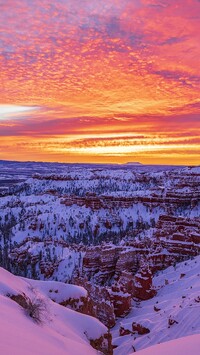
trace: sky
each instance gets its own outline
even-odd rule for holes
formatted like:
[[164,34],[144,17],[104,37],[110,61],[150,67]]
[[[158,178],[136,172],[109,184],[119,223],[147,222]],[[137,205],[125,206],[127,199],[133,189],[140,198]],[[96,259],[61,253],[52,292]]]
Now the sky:
[[135,161],[147,164],[177,164],[200,165],[200,0],[31,0],[0,0],[0,159],[97,163],[123,163]]

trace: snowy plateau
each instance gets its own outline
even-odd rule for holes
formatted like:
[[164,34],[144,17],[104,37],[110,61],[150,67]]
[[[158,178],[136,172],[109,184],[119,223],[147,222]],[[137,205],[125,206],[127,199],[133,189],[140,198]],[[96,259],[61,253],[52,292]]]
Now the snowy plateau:
[[200,354],[200,167],[188,166],[155,166],[132,163],[120,165],[43,163],[0,161],[0,352],[4,355],[63,355],[102,354],[113,355],[130,355],[136,352],[142,355],[177,355]]

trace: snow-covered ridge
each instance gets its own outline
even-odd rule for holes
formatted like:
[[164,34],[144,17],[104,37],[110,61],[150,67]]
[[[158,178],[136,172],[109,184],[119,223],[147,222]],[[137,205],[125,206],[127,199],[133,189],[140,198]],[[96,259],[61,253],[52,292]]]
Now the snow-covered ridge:
[[[71,310],[51,301],[48,295],[49,288],[53,289],[56,285],[56,282],[44,283],[23,279],[13,275],[0,267],[0,334],[1,354],[24,355],[34,354],[41,355],[66,355],[97,354],[96,350],[89,343],[102,338],[107,334],[107,328],[96,319]],[[35,322],[33,318],[15,301],[11,298],[18,295],[24,295],[34,303],[39,300],[43,305],[41,309],[40,318],[40,322]],[[59,300],[70,296],[77,297],[78,287],[58,283],[57,288],[57,296]],[[105,347],[107,339],[104,339]],[[83,293],[81,287],[79,292]]]

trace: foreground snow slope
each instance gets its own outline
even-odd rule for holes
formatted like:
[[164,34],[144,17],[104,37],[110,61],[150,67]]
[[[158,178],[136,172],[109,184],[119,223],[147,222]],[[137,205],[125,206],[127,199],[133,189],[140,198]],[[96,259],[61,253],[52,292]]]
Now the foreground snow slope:
[[[97,352],[89,345],[89,339],[97,339],[107,332],[107,328],[96,319],[73,311],[65,308],[53,302],[45,296],[45,291],[44,284],[42,284],[42,293],[27,280],[15,276],[0,267],[0,342],[1,353],[9,355],[31,355],[35,354],[40,355],[65,355],[96,354]],[[37,324],[25,311],[20,305],[8,297],[8,295],[18,295],[24,293],[33,300],[41,300],[45,306],[41,314],[41,323]],[[77,293],[77,289],[73,290]]]
[[[115,351],[115,355],[122,355],[132,353],[134,347],[136,351],[160,343],[174,339],[194,334],[200,334],[200,255],[192,260],[189,260],[170,267],[154,277],[153,283],[158,291],[156,296],[149,300],[134,304],[131,313],[113,328],[113,343],[118,346]],[[132,330],[132,323],[139,324],[149,330],[148,334],[140,335]],[[119,336],[119,332],[120,326],[131,333],[127,335]]]
[[188,337],[181,338],[167,342],[153,346],[152,346],[148,348],[137,352],[138,355],[186,355],[192,354],[193,355],[198,355],[200,352],[200,335],[198,334],[199,335],[186,336]]

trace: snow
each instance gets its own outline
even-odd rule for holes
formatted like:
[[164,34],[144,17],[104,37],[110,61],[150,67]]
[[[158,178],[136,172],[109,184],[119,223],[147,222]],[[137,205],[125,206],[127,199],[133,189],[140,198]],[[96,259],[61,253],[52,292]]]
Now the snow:
[[[35,265],[34,277],[42,279],[47,278],[51,281],[34,281],[13,276],[3,269],[0,270],[0,324],[1,352],[6,355],[25,354],[95,354],[94,350],[90,347],[88,338],[99,338],[107,329],[97,320],[69,310],[51,301],[59,303],[71,298],[78,299],[88,294],[83,288],[52,281],[51,280],[70,281],[75,270],[81,269],[83,256],[87,248],[83,249],[71,244],[80,242],[98,244],[101,237],[110,232],[120,235],[122,231],[129,231],[137,230],[137,224],[144,224],[142,231],[136,235],[136,241],[144,237],[153,238],[154,232],[153,227],[161,214],[171,213],[175,216],[195,218],[199,218],[199,181],[200,167],[180,167],[81,165],[19,163],[9,163],[12,167],[6,167],[6,163],[1,163],[0,179],[7,190],[8,186],[3,181],[6,177],[27,180],[19,185],[12,184],[9,191],[0,194],[0,212],[1,222],[0,245],[2,252],[8,243],[15,252],[13,271],[33,278],[33,265]],[[133,352],[133,345],[137,351],[161,343],[174,339],[200,333],[199,303],[200,289],[200,259],[196,258],[159,273],[153,280],[158,292],[156,298],[138,303],[133,302],[133,309],[129,315],[119,321],[113,330],[114,344],[118,346],[114,351],[115,355],[127,355]],[[22,308],[8,297],[8,295],[23,293],[34,299],[38,297],[44,301],[48,310],[47,314],[43,315],[42,324],[35,324],[32,319],[27,317]],[[81,204],[81,198],[88,196],[88,192],[95,194],[103,201],[108,197],[131,197],[134,201],[123,207],[115,202],[111,207],[106,205],[98,210]],[[137,334],[119,336],[120,321],[125,329],[132,330],[132,323],[135,322],[150,329],[150,333],[142,336]],[[173,208],[173,203],[162,203],[162,199],[170,196],[174,198],[185,197],[196,199],[196,204],[188,204]],[[53,274],[40,271],[40,260],[44,263],[52,262]],[[190,248],[189,243],[171,239],[171,245],[186,245]],[[61,202],[74,197],[73,205],[66,205]],[[142,197],[156,199],[154,203],[146,203]],[[162,351],[162,345],[158,345],[153,352]],[[170,326],[168,322],[170,318],[178,322]],[[159,254],[170,254],[166,249],[162,249]],[[104,222],[108,222],[112,225],[109,231]],[[31,178],[32,172],[42,174]],[[5,241],[5,236],[9,229],[9,238]],[[65,180],[56,180],[61,175]],[[97,225],[98,234],[93,234]],[[194,236],[199,234],[194,229]]]
[[[39,326],[36,324],[25,315],[17,304],[6,297],[0,296],[0,305],[1,303],[0,312],[0,332],[1,352],[2,354],[23,355],[35,354],[40,355],[53,355],[57,354],[62,355],[78,355],[84,352],[91,355],[96,353],[87,343],[82,337],[78,336],[71,326],[66,326],[62,319],[56,326],[57,329],[52,328],[52,324],[48,325]],[[59,316],[58,312],[55,316]]]
[[[89,339],[97,339],[106,333],[107,329],[104,325],[94,318],[76,312],[63,307],[47,298],[49,286],[55,287],[55,283],[51,282],[46,284],[42,282],[29,280],[14,276],[4,269],[0,268],[0,334],[1,354],[11,355],[30,355],[34,354],[41,355],[75,355],[86,354],[90,355],[98,353],[89,345]],[[15,294],[24,293],[29,296],[32,300],[36,299],[40,299],[45,303],[46,309],[41,316],[41,324],[35,323],[32,318],[27,315],[22,307],[8,297],[8,292],[10,295]],[[70,285],[66,285],[65,291],[73,293],[78,291],[73,286],[70,292]],[[61,289],[61,283],[58,283],[58,289]],[[81,294],[84,290],[80,288]],[[42,293],[38,290],[41,289]]]
[[[148,348],[137,352],[138,355],[186,355],[190,354],[195,355],[199,355],[200,351],[200,334],[196,335],[194,335],[181,338],[152,346]],[[136,353],[132,353],[131,355],[135,354]]]
[[[170,267],[165,270],[158,273],[153,280],[153,284],[157,291],[157,295],[148,301],[134,302],[132,310],[125,318],[119,320],[116,325],[112,330],[113,340],[113,344],[118,346],[114,351],[114,355],[127,355],[131,353],[134,346],[137,351],[159,343],[166,342],[170,340],[195,334],[200,334],[200,304],[199,300],[200,292],[200,255],[192,260],[186,261]],[[150,330],[150,333],[144,335],[132,334],[124,336],[119,336],[119,330],[120,326],[131,331],[133,322],[140,324]],[[168,322],[170,318],[178,322],[170,326]],[[154,307],[159,310],[157,312]]]
[[87,292],[83,287],[69,284],[65,284],[61,282],[55,281],[43,281],[29,280],[29,282],[34,288],[36,287],[43,295],[52,299],[57,303],[60,303],[71,298],[75,299],[79,299],[82,297],[87,297]]
[[[141,197],[154,197],[155,195],[159,198],[173,192],[178,196],[186,192],[183,182],[184,178],[190,194],[198,193],[198,189],[190,186],[190,181],[198,182],[198,178],[194,175],[198,173],[199,168],[191,168],[152,166],[118,166],[72,165],[40,164],[28,163],[27,168],[27,175],[29,179],[13,188],[13,194],[0,198],[0,213],[6,229],[6,219],[12,216],[15,221],[12,231],[12,243],[20,243],[28,237],[37,237],[43,240],[46,236],[76,242],[77,239],[91,242],[93,238],[97,238],[108,231],[105,225],[106,220],[112,223],[111,231],[119,234],[121,229],[125,231],[131,221],[133,228],[137,227],[137,222],[143,222],[149,227],[158,220],[159,216],[166,212],[166,208],[158,203],[151,206],[136,200]],[[72,207],[61,203],[68,196],[82,198],[89,192],[94,193],[101,199],[106,196],[123,197],[131,197],[137,199],[129,206],[125,207],[115,206],[111,214],[107,207],[96,210],[76,204],[76,198]],[[187,207],[182,211],[174,211],[175,215],[179,215],[191,217],[199,216],[199,206],[191,208]],[[32,165],[33,173],[37,170],[45,176],[30,178],[30,169]],[[21,167],[19,163],[6,163],[12,165],[14,176]],[[7,168],[10,172],[10,167],[4,162],[2,166],[2,175],[6,175]],[[95,226],[99,224],[98,236],[94,237]],[[65,180],[56,180],[55,176],[67,178]],[[150,229],[145,231],[146,235],[151,233]],[[52,180],[48,180],[46,176],[52,176]],[[35,231],[30,225],[35,224]],[[59,250],[57,256],[61,259]],[[55,196],[50,193],[53,189]],[[79,227],[83,223],[83,229]]]

